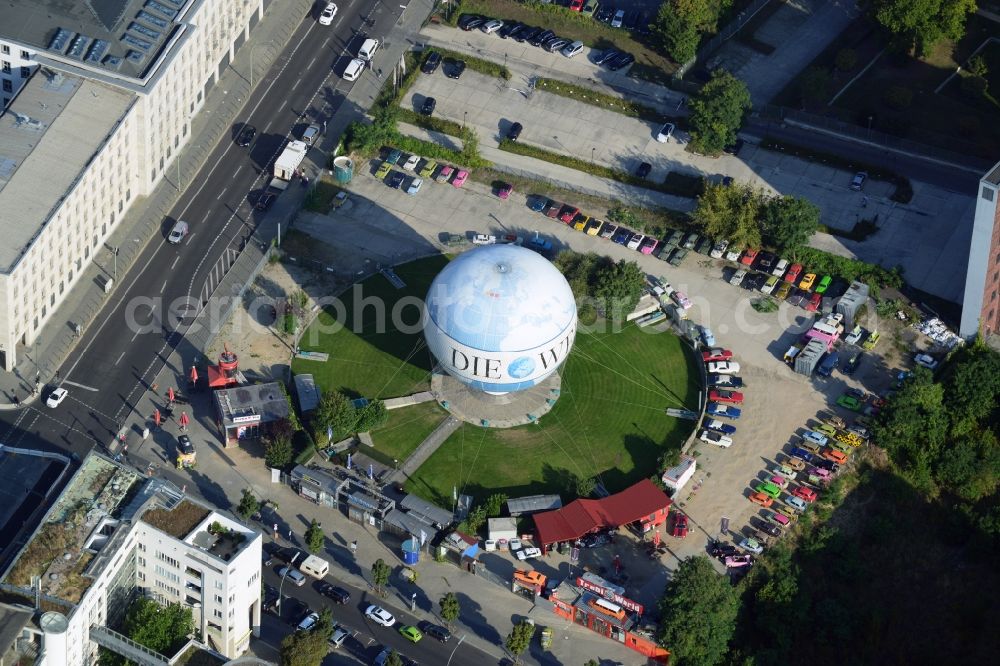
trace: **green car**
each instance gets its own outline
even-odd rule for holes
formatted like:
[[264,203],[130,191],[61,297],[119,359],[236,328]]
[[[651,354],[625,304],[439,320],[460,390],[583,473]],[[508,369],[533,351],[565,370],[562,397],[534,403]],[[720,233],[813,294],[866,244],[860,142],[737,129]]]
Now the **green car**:
[[419,175],[426,180],[431,178],[434,172],[438,168],[438,163],[434,160],[427,160],[423,168],[419,171]]
[[398,162],[402,155],[401,151],[397,149],[391,149],[385,161],[391,165],[394,165]]
[[674,266],[679,266],[687,255],[689,251],[687,248],[679,247],[681,248],[675,248],[669,259],[669,263]]
[[839,397],[836,401],[837,405],[856,412],[861,410],[861,402],[856,397],[845,394]]
[[383,162],[378,169],[374,176],[380,180],[384,180],[391,170],[391,165],[387,162]]
[[585,5],[581,10],[581,14],[586,15],[593,16],[597,11],[600,5],[596,0],[588,0]]
[[419,642],[423,637],[422,632],[414,626],[410,625],[406,625],[399,629],[399,633],[404,637],[414,643]]
[[754,486],[754,489],[758,492],[762,492],[775,499],[779,497],[781,493],[781,488],[777,485],[771,482],[763,482]]
[[831,439],[828,444],[832,449],[838,450],[846,454],[852,453],[853,448],[850,444]]
[[838,431],[835,427],[827,423],[823,423],[815,427],[814,430],[823,434],[828,437],[832,438],[836,436]]
[[821,294],[825,293],[828,288],[832,282],[832,277],[828,275],[824,275],[814,290],[814,293]]

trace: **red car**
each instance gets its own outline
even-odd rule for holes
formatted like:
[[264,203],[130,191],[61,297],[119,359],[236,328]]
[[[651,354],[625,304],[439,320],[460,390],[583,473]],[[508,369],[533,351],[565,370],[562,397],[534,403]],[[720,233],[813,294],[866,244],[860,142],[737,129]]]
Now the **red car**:
[[791,494],[808,502],[814,502],[817,498],[817,493],[813,490],[804,486],[797,486],[791,490]]
[[671,534],[673,537],[682,538],[686,537],[689,531],[688,518],[685,514],[678,512],[674,512],[674,519]]
[[728,361],[734,356],[731,350],[718,347],[712,347],[702,352],[703,362],[724,361]]
[[737,404],[741,404],[744,399],[743,393],[737,391],[721,390],[711,390],[709,393],[709,401]]
[[796,284],[799,276],[804,267],[800,264],[796,263],[791,266],[785,276],[784,281],[791,284]]
[[569,8],[573,11],[581,12],[584,6],[584,0],[570,0]]
[[752,266],[757,257],[759,253],[759,250],[750,248],[748,248],[740,259],[740,263],[747,266]]
[[805,310],[812,312],[818,311],[822,301],[822,294],[818,293],[813,293],[810,297],[808,302],[804,306]]
[[555,219],[558,216],[564,205],[554,201],[552,201],[550,206],[545,210],[545,214],[547,217]]
[[559,212],[558,218],[563,222],[567,224],[571,223],[574,218],[579,212],[578,208],[565,204]]

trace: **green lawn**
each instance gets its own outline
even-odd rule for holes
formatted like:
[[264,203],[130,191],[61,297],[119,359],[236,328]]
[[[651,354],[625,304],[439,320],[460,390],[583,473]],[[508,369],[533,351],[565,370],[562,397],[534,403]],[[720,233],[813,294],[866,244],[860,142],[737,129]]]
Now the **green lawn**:
[[[446,418],[447,414],[435,401],[415,405],[389,411],[389,419],[385,425],[371,432],[375,450],[381,454],[388,463],[398,459],[400,466],[429,434]],[[368,453],[367,447],[361,451]]]
[[[341,295],[345,325],[335,332],[321,332],[332,329],[337,317],[334,307],[327,307],[301,337],[300,349],[329,353],[327,363],[294,358],[292,368],[294,374],[312,373],[318,386],[325,390],[339,390],[348,395],[382,399],[407,395],[427,389],[429,385],[430,355],[421,333],[400,331],[393,325],[392,306],[405,296],[424,298],[433,279],[448,261],[447,257],[439,255],[400,266],[395,270],[407,285],[406,289],[396,290],[381,274],[370,278]],[[406,307],[401,318],[405,325],[412,326],[420,317],[415,307]],[[359,320],[354,305],[362,300],[386,303],[385,307],[378,310],[372,304],[364,307]],[[380,312],[384,312],[383,327],[379,323]]]
[[573,499],[565,490],[568,478],[598,476],[612,493],[640,479],[649,477],[656,471],[658,458],[668,449],[679,449],[694,423],[665,416],[665,407],[696,406],[698,388],[695,381],[697,367],[691,354],[685,354],[680,339],[669,333],[649,334],[631,324],[619,333],[579,334],[570,357],[562,370],[562,394],[552,411],[541,418],[541,424],[501,430],[462,425],[409,480],[406,489],[446,507],[450,504],[453,487],[479,498],[500,490],[511,496],[558,491],[566,501]]

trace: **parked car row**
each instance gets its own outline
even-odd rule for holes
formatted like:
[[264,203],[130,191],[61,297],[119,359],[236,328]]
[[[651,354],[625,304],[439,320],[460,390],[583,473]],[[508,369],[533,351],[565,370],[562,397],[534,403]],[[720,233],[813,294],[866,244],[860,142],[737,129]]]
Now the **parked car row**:
[[421,67],[421,71],[426,74],[432,74],[440,67],[445,76],[452,79],[459,79],[466,69],[467,65],[464,60],[456,58],[443,58],[439,52],[430,50],[427,54]]
[[532,210],[559,221],[576,230],[594,236],[599,236],[644,254],[652,254],[659,245],[659,241],[652,237],[633,231],[622,226],[587,215],[571,204],[561,203],[536,194],[528,198],[528,206]]
[[[385,182],[389,187],[400,190],[405,182],[407,194],[416,195],[420,190],[425,180],[432,180],[439,183],[446,183],[458,188],[462,187],[468,178],[469,174],[467,170],[445,164],[440,164],[431,158],[422,158],[417,155],[404,155],[400,150],[393,148],[382,149],[386,157],[375,173],[375,177]],[[400,166],[403,171],[394,170],[392,166]]]

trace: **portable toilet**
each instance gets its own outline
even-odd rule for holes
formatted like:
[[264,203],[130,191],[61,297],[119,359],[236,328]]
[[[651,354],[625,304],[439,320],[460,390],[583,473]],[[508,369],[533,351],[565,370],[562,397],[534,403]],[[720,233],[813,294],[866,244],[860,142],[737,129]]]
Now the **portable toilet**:
[[333,162],[334,168],[334,175],[337,182],[341,184],[347,184],[353,179],[354,166],[353,162],[349,157],[340,156],[335,158]]
[[402,545],[402,557],[404,564],[411,565],[417,564],[419,560],[420,546],[419,540],[415,538],[412,538],[405,541]]

